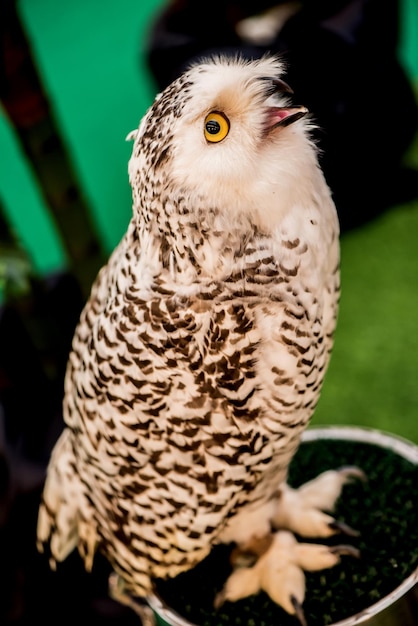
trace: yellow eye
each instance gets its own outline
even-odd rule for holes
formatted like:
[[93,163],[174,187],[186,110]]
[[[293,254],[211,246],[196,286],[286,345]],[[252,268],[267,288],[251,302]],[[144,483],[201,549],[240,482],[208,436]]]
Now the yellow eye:
[[227,135],[229,131],[230,127],[229,120],[224,114],[217,111],[213,111],[206,116],[204,126],[204,133],[205,137],[208,142],[219,142],[223,140]]

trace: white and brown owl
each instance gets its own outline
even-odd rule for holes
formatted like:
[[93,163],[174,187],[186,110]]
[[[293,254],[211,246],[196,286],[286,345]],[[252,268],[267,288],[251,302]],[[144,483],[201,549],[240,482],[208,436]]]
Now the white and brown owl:
[[238,551],[253,551],[258,559],[250,567],[237,568],[216,600],[217,605],[265,589],[278,604],[303,619],[304,569],[319,569],[335,564],[343,550],[297,543],[292,532],[301,536],[325,537],[345,529],[328,513],[355,470],[331,471],[296,491],[286,485],[288,467],[317,404],[331,352],[339,299],[339,229],[336,210],[310,138],[311,122],[306,108],[290,103],[291,90],[282,79],[284,69],[280,59],[267,57],[254,61],[216,57],[195,64],[157,97],[135,132],[129,175],[133,193],[133,214],[125,236],[97,277],[75,333],[65,381],[64,415],[66,426],[53,451],[39,514],[38,539],[40,549],[48,543],[53,565],[77,547],[90,570],[96,550],[108,559],[128,593],[144,597],[152,592],[154,578],[175,576],[200,562],[217,542],[234,542]]

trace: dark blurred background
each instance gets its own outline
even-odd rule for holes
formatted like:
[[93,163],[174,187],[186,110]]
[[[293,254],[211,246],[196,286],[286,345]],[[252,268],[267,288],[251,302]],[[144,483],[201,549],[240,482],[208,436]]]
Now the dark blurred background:
[[123,234],[131,215],[131,193],[126,172],[131,146],[124,138],[137,124],[156,93],[191,60],[208,51],[241,51],[249,57],[270,48],[285,54],[290,64],[288,79],[301,103],[308,105],[321,126],[317,139],[323,149],[322,163],[336,199],[342,227],[342,301],[334,353],[313,423],[365,425],[393,432],[418,443],[418,291],[417,287],[418,179],[417,97],[418,93],[418,6],[414,0],[309,2],[303,12],[291,13],[280,32],[253,38],[250,31],[254,8],[270,10],[276,2],[214,2],[207,8],[194,1],[74,0],[68,3],[51,0],[2,0],[0,7],[0,560],[0,624],[22,626],[42,622],[69,623],[80,617],[99,623],[139,624],[139,618],[107,597],[108,565],[98,556],[92,576],[85,573],[76,553],[53,573],[45,556],[37,554],[35,540],[37,508],[50,452],[63,426],[61,408],[63,378],[73,331],[95,275]]

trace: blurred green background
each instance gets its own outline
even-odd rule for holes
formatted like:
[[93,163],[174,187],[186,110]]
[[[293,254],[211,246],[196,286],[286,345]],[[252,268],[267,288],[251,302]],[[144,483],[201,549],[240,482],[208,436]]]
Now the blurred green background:
[[[152,15],[163,4],[163,0],[73,0],[67,3],[54,0],[19,0],[17,7],[29,41],[77,186],[77,191],[67,201],[86,206],[98,243],[97,264],[109,254],[122,236],[131,214],[131,194],[127,174],[127,164],[132,146],[124,138],[136,126],[156,92],[141,55],[141,47]],[[418,442],[418,201],[395,207],[367,225],[342,237],[342,289],[341,308],[334,352],[313,424],[360,424],[391,431]],[[18,241],[29,265],[40,276],[67,270],[69,262],[68,248],[56,220],[66,223],[64,212],[52,214],[14,129],[0,109],[0,201],[5,223]],[[418,4],[416,0],[402,0],[401,31],[399,56],[412,82],[418,86]],[[396,125],[396,94],[382,93],[382,99],[388,107],[388,123]],[[416,141],[406,159],[418,170],[418,145]],[[88,228],[81,227],[72,237],[81,241]],[[3,289],[7,282],[3,250]],[[81,268],[85,254],[82,250],[79,259]]]

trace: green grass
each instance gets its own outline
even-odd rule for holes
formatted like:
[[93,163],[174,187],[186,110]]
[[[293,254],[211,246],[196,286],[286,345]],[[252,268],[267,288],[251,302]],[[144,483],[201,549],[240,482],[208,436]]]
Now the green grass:
[[340,312],[331,363],[325,379],[323,390],[312,424],[357,424],[387,430],[418,442],[418,261],[417,246],[418,224],[418,201],[406,205],[395,207],[366,226],[341,236],[342,264],[342,292]]

